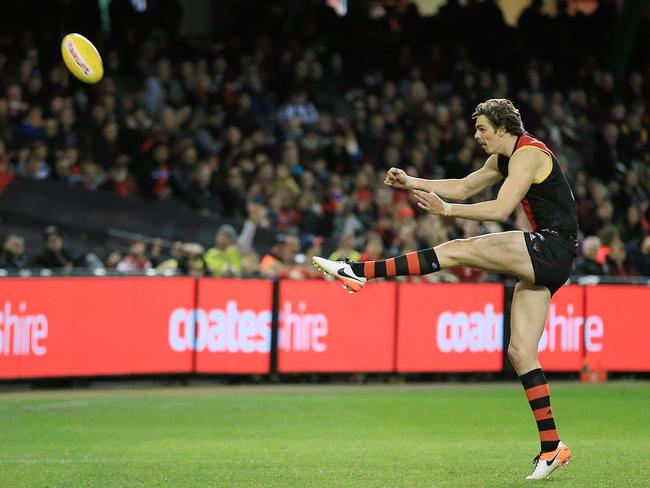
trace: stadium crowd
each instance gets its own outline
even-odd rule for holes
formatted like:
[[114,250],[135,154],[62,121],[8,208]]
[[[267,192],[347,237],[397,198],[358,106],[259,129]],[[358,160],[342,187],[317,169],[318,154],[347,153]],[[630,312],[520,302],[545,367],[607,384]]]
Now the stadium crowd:
[[[606,49],[619,15],[615,2],[605,2],[592,14],[546,16],[537,0],[521,14],[516,28],[508,27],[494,1],[470,1],[466,8],[451,0],[433,17],[423,17],[410,1],[366,2],[340,18],[322,2],[255,2],[257,9],[244,7],[245,2],[227,2],[232,23],[220,22],[221,32],[203,38],[180,34],[177,24],[157,29],[154,20],[133,24],[113,22],[111,34],[97,32],[96,42],[104,58],[106,77],[97,86],[84,86],[71,77],[52,50],[56,36],[51,30],[4,33],[0,40],[0,171],[35,180],[62,180],[79,189],[159,202],[160,207],[186,206],[201,214],[223,216],[242,222],[241,232],[226,224],[215,230],[214,243],[175,242],[167,248],[158,241],[133,241],[125,254],[110,249],[100,258],[105,268],[119,272],[177,272],[195,275],[314,277],[309,257],[327,250],[328,255],[360,260],[396,255],[456,238],[527,226],[522,211],[505,223],[465,221],[422,214],[407,193],[394,191],[382,184],[386,170],[394,165],[419,178],[460,178],[482,165],[486,157],[473,139],[472,111],[477,103],[488,98],[511,98],[520,109],[527,131],[548,144],[563,165],[579,207],[581,255],[576,262],[575,275],[650,276],[650,167],[649,66],[644,63],[650,30],[642,28],[625,66],[617,66]],[[21,234],[4,230],[0,268],[72,268],[89,262],[64,247],[62,235],[54,226],[44,230],[42,250],[27,249]],[[455,269],[430,279],[453,281],[482,281],[489,276],[476,270]],[[272,249],[254,249],[253,236],[258,226],[278,231]],[[112,15],[131,5],[115,0]],[[20,56],[5,48],[11,43],[20,44]],[[482,38],[487,25],[492,33],[489,42]],[[488,191],[473,200],[493,198]]]

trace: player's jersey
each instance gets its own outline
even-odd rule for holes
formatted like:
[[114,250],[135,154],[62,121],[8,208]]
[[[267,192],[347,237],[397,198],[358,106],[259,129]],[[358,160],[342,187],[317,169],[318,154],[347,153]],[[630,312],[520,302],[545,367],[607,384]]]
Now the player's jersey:
[[[567,240],[567,244],[573,246],[577,245],[576,238],[578,224],[577,207],[569,185],[561,170],[557,158],[542,142],[534,138],[527,132],[517,138],[513,154],[522,147],[533,146],[543,151],[550,157],[552,164],[550,171],[541,181],[533,182],[530,188],[522,200],[522,206],[530,223],[532,231],[547,229],[556,232]],[[508,177],[508,166],[510,158],[498,155],[498,169],[504,177]]]

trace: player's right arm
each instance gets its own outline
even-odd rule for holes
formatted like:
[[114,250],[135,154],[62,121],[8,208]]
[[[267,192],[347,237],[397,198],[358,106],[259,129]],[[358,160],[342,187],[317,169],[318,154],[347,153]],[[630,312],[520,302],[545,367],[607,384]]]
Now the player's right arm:
[[431,180],[413,177],[408,175],[402,170],[398,168],[392,168],[388,170],[384,183],[394,188],[408,190],[412,190],[416,189],[429,192],[433,192],[442,197],[447,199],[458,200],[465,200],[487,188],[492,186],[501,180],[502,176],[498,170],[497,163],[497,155],[491,155],[486,161],[483,167],[461,179],[451,179]]

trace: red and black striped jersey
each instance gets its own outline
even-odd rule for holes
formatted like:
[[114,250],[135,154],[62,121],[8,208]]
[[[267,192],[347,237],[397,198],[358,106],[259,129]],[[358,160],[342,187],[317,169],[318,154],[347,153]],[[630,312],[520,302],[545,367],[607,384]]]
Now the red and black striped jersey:
[[[530,223],[532,231],[547,229],[555,232],[573,241],[576,237],[578,225],[577,207],[572,192],[555,155],[548,149],[544,143],[534,138],[527,132],[517,138],[513,154],[525,147],[535,147],[546,153],[552,163],[546,176],[538,181],[533,182],[521,203]],[[510,158],[498,155],[498,169],[504,177],[508,177],[508,166]]]

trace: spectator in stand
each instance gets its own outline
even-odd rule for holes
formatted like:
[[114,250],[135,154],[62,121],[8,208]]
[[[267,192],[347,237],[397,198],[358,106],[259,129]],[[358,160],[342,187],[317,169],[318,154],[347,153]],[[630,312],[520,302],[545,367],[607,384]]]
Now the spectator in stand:
[[321,254],[322,254],[322,245],[324,241],[322,237],[308,238],[303,246],[306,248],[304,253],[297,256],[296,260],[299,266],[299,270],[301,274],[300,279],[323,279],[324,277],[320,271],[313,267],[312,258]]
[[255,201],[250,200],[247,205],[248,216],[244,223],[242,230],[237,240],[241,252],[246,253],[252,249],[255,236],[258,228],[266,229],[270,229],[270,222],[268,216],[268,209],[263,205]]
[[643,237],[642,213],[639,206],[635,204],[631,204],[627,209],[625,217],[619,226],[620,236],[623,241],[629,245],[639,245]]
[[402,222],[397,227],[394,239],[388,250],[389,255],[394,256],[408,252],[411,252],[418,249],[419,243],[416,234],[415,224],[413,220],[409,220],[406,222]]
[[75,265],[75,260],[70,252],[63,248],[63,240],[56,226],[49,226],[45,228],[43,235],[43,249],[36,257],[33,263],[34,267],[50,269],[61,269],[67,272],[71,271]]
[[181,240],[177,240],[172,243],[169,253],[169,258],[162,261],[156,268],[156,272],[164,274],[167,273],[174,273],[178,271],[180,267],[183,254],[183,248],[184,244]]
[[128,254],[122,258],[122,260],[116,265],[116,271],[123,273],[144,273],[152,268],[151,262],[146,254],[146,243],[143,241],[133,241],[129,247]]
[[224,214],[224,208],[220,196],[213,191],[212,185],[213,175],[212,168],[208,162],[200,162],[195,167],[192,174],[183,199],[188,203],[190,207],[198,211],[203,215],[215,215],[219,216]]
[[105,169],[107,169],[116,163],[118,157],[121,153],[119,134],[119,126],[117,122],[109,121],[103,126],[100,136],[94,139],[93,155],[95,160]]
[[382,258],[384,254],[384,248],[383,243],[379,235],[375,233],[369,233],[364,250],[359,257],[358,261],[374,261]]
[[84,158],[80,161],[79,168],[79,172],[70,178],[70,182],[79,187],[85,190],[94,191],[100,188],[104,180],[104,174],[102,168],[94,161],[88,158]]
[[180,151],[180,157],[177,157],[171,169],[171,179],[174,196],[181,200],[186,200],[190,193],[189,189],[198,160],[198,153],[194,145],[185,143]]
[[2,250],[0,253],[0,268],[11,269],[23,269],[28,267],[28,263],[25,251],[25,241],[23,237],[14,233],[12,233],[7,235],[2,245]]
[[23,90],[20,84],[16,82],[11,82],[6,89],[6,96],[7,106],[6,113],[8,117],[14,124],[23,118],[22,117],[27,111],[30,105],[24,101],[23,94]]
[[339,242],[338,246],[332,253],[328,259],[335,260],[343,260],[347,258],[352,261],[358,261],[361,255],[356,249],[357,247],[357,237],[353,234],[347,234],[342,236]]
[[119,264],[123,257],[121,252],[117,250],[112,250],[109,254],[105,261],[105,266],[106,270],[112,272],[116,271],[117,265]]
[[162,255],[163,249],[163,240],[159,238],[155,238],[151,240],[151,245],[149,249],[148,256],[149,259],[153,268],[157,267],[161,263],[163,259]]
[[307,94],[304,90],[300,90],[293,93],[288,103],[283,106],[278,113],[278,117],[281,123],[287,124],[293,119],[297,120],[300,125],[312,125],[317,123],[319,119],[319,115],[318,111],[312,102],[308,100]]
[[[0,175],[10,172],[10,162],[8,156],[7,158],[5,141],[0,137]],[[0,107],[1,105],[1,99],[0,101]],[[2,133],[0,128],[0,134]]]
[[258,278],[262,277],[260,266],[260,259],[259,255],[256,251],[252,249],[242,255],[241,276],[247,278]]
[[643,239],[640,246],[633,246],[630,253],[631,255],[631,260],[635,269],[643,276],[650,277],[650,234]]
[[46,159],[50,165],[55,159],[56,153],[63,149],[63,141],[59,134],[59,128],[58,130],[59,123],[57,119],[53,118],[47,118],[44,123],[45,131],[43,139],[47,148],[47,155]]
[[204,255],[204,247],[197,243],[190,242],[183,245],[183,256],[179,268],[182,273],[197,278],[204,277],[209,271],[207,268],[203,255]]
[[243,177],[240,167],[232,167],[228,169],[227,178],[224,185],[221,190],[222,199],[226,215],[233,218],[244,218],[247,213],[246,209],[247,203],[246,197],[247,193],[246,183]]
[[99,188],[102,190],[114,193],[123,198],[132,198],[138,195],[137,187],[129,172],[129,157],[124,154],[118,157],[114,165],[109,169],[108,176],[100,186]]
[[299,198],[297,206],[298,227],[301,233],[307,235],[319,235],[322,231],[322,208],[315,195],[310,192],[303,192]]
[[205,253],[204,260],[208,269],[212,276],[217,277],[232,277],[241,275],[242,257],[237,242],[237,233],[231,225],[225,224],[218,228],[214,240],[214,247],[210,249]]
[[262,258],[260,262],[260,271],[265,278],[274,278],[280,276],[281,273],[287,269],[286,265],[284,263],[284,257],[286,253],[286,236],[283,234],[277,234],[271,248]]
[[333,208],[334,212],[331,216],[333,229],[331,236],[335,241],[340,241],[341,238],[346,235],[353,234],[357,235],[365,230],[361,221],[353,212],[354,203],[352,202],[345,196],[340,197],[335,195],[333,199]]
[[284,270],[280,273],[280,277],[292,279],[306,279],[316,275],[311,265],[311,261],[307,262],[304,254],[301,253],[301,245],[299,236],[294,233],[287,233],[285,236],[285,251],[282,257],[282,261],[284,265]]
[[617,173],[621,172],[624,167],[621,162],[622,155],[620,150],[619,137],[619,130],[615,123],[608,122],[604,124],[601,130],[600,137],[596,144],[592,161],[588,168],[591,174],[603,181],[608,181],[616,178]]
[[25,158],[19,162],[18,170],[18,174],[27,178],[38,180],[45,180],[50,176],[51,170],[50,165],[46,162],[47,148],[45,144],[36,140],[30,146]]
[[281,164],[276,167],[275,174],[275,178],[268,189],[269,193],[273,195],[281,195],[286,203],[287,201],[292,208],[301,191],[299,186],[291,175],[289,167],[283,164]]
[[300,223],[300,215],[294,207],[292,202],[293,198],[288,193],[277,192],[270,195],[268,200],[269,218],[272,225],[282,231],[287,231],[296,228]]
[[597,261],[596,258],[601,245],[600,239],[596,236],[590,236],[585,238],[582,244],[582,255],[576,260],[576,264],[574,268],[573,274],[579,276],[591,275],[600,276],[604,275],[604,270],[602,264]]
[[41,139],[45,134],[44,127],[44,123],[42,115],[42,109],[38,106],[32,106],[29,110],[26,117],[24,118],[17,131],[17,136],[24,141],[27,142]]
[[619,277],[632,276],[636,276],[637,273],[629,259],[623,241],[618,238],[611,243],[611,252],[607,255],[605,268],[607,272],[606,274]]
[[603,265],[606,263],[607,255],[611,252],[613,243],[619,239],[619,231],[615,226],[611,225],[607,225],[600,229],[598,235],[601,244],[596,255],[596,261]]
[[168,200],[172,195],[169,159],[169,146],[164,142],[159,142],[153,148],[150,160],[144,163],[143,167],[140,169],[138,179],[138,187],[141,194],[148,198],[160,200]]
[[58,152],[55,157],[54,170],[50,175],[50,179],[58,181],[64,181],[70,183],[74,183],[75,179],[78,178],[79,172],[79,151],[75,148],[68,147]]

